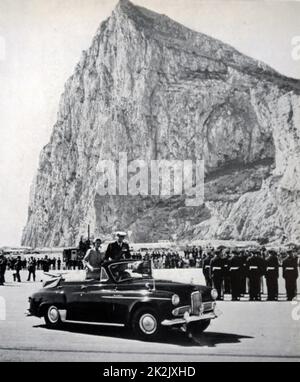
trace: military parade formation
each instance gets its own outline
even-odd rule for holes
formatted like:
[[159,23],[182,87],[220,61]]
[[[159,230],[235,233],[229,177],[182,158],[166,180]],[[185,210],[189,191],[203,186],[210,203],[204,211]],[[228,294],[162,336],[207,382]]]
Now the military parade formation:
[[279,270],[282,266],[282,276],[285,282],[287,300],[290,301],[297,296],[297,283],[299,263],[298,257],[294,255],[293,250],[288,250],[282,260],[274,250],[266,251],[253,250],[251,251],[224,250],[218,249],[206,255],[203,261],[203,273],[205,277],[207,285],[213,286],[218,292],[220,301],[224,298],[224,294],[228,293],[232,295],[232,301],[237,301],[246,294],[248,288],[250,301],[262,301],[262,287],[263,277],[265,277],[267,289],[267,301],[278,301],[279,290],[278,285],[280,274]]

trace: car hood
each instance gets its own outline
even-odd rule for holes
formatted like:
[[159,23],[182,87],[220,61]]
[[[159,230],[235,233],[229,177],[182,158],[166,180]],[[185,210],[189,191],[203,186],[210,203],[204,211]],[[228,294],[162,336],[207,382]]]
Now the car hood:
[[151,278],[147,279],[132,280],[124,285],[122,289],[128,287],[128,289],[141,289],[146,286],[151,288],[155,287],[156,292],[169,292],[174,294],[178,294],[181,300],[181,303],[185,303],[190,304],[190,297],[192,292],[199,291],[202,293],[202,300],[207,301],[211,300],[211,289],[205,286],[194,284],[182,283],[173,281],[156,279]]
[[180,283],[180,282],[161,280],[155,280],[155,283],[156,289],[161,290],[166,290],[170,291],[179,295],[183,302],[183,298],[188,300],[189,303],[190,301],[190,294],[196,291],[200,291],[202,295],[202,300],[205,301],[211,300],[211,288],[204,286],[196,284]]

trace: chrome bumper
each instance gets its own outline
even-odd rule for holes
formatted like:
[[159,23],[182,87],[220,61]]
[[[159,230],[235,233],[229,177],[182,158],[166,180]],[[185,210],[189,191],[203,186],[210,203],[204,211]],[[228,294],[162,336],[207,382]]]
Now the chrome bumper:
[[214,319],[220,316],[223,313],[218,309],[215,310],[207,313],[203,313],[198,316],[194,315],[190,315],[187,311],[183,317],[171,319],[169,320],[167,319],[162,321],[161,324],[163,326],[172,326],[176,325],[187,324],[191,322],[194,322],[204,320],[208,320]]

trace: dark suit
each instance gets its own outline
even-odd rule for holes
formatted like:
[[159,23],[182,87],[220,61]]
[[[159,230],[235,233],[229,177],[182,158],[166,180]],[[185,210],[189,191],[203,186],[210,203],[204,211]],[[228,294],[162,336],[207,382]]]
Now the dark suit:
[[249,290],[250,300],[261,300],[261,278],[263,275],[265,271],[264,265],[264,261],[260,257],[252,256],[248,258],[247,263],[247,271],[249,279]]
[[230,256],[228,255],[223,259],[224,279],[224,293],[229,294],[231,293],[231,279],[229,270],[230,266],[229,264],[230,260]]
[[240,293],[241,295],[245,295],[247,291],[247,257],[246,255],[242,255],[241,257],[240,255],[241,267],[241,276],[240,289]]
[[17,259],[15,263],[14,268],[16,272],[15,273],[13,276],[14,277],[14,281],[22,282],[21,281],[20,272],[22,268],[22,263],[20,259]]
[[243,259],[242,259],[236,255],[234,255],[228,260],[229,268],[229,272],[231,284],[232,300],[236,300],[240,299],[242,272],[243,263]]
[[276,255],[270,255],[265,261],[266,268],[266,272],[265,274],[268,293],[268,300],[277,300],[278,298],[278,286],[279,268],[279,264],[278,259]]
[[283,270],[283,277],[285,280],[286,286],[287,298],[288,300],[292,300],[297,294],[297,286],[296,281],[298,277],[298,261],[297,257],[288,257],[283,260],[282,266]]
[[120,244],[116,241],[117,242],[111,243],[109,244],[107,248],[105,256],[105,260],[111,260],[116,261],[124,259],[130,259],[131,257],[129,246],[128,244],[124,242]]
[[0,258],[0,285],[4,285],[3,284],[5,281],[5,274],[6,270],[7,262],[6,258],[4,256]]
[[203,261],[202,267],[203,269],[203,274],[205,278],[206,282],[206,284],[208,287],[212,287],[212,283],[210,267],[210,263],[212,258],[211,256],[207,256]]
[[50,259],[46,258],[44,258],[42,262],[42,268],[43,272],[49,272],[50,266]]
[[33,281],[35,281],[36,275],[35,276],[36,268],[36,261],[31,259],[30,259],[28,263],[28,273],[29,271],[27,281],[30,281],[31,277],[32,274],[33,277]]
[[214,257],[213,257],[210,263],[211,271],[211,275],[213,283],[214,288],[218,291],[218,300],[223,299],[223,290],[222,286],[224,279],[224,262],[223,258],[216,256]]

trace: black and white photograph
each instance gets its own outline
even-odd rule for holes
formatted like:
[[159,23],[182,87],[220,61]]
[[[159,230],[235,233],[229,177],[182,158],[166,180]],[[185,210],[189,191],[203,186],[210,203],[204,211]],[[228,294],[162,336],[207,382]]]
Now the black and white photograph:
[[[107,365],[97,377],[155,377],[200,376],[192,364],[216,362],[253,363],[300,362],[300,0],[0,0],[0,363],[103,363]],[[173,367],[146,367],[150,364],[173,363]],[[133,368],[132,363],[144,365],[145,369]],[[120,362],[129,365],[122,368],[113,365]]]

